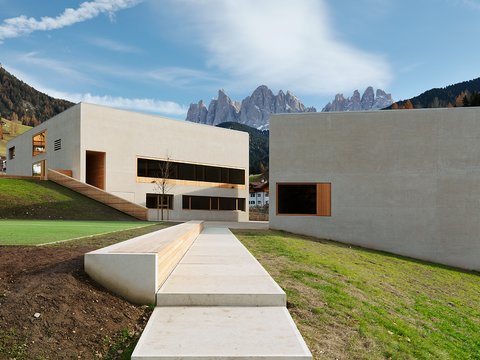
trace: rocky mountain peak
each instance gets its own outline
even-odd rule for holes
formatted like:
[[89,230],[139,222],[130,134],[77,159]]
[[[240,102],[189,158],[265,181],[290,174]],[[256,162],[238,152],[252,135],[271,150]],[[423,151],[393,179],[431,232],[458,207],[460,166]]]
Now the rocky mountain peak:
[[361,97],[358,90],[354,91],[351,97],[345,98],[343,94],[337,94],[332,102],[329,102],[322,110],[322,112],[341,111],[351,111],[374,110],[381,109],[390,106],[393,102],[391,95],[380,89],[374,90],[372,86],[370,86],[365,89]]
[[289,90],[285,94],[281,89],[276,96],[266,85],[261,85],[254,90],[251,95],[246,97],[242,102],[232,101],[223,89],[219,90],[217,99],[212,99],[207,109],[202,101],[191,104],[188,110],[186,120],[199,123],[211,125],[216,125],[225,122],[237,122],[262,130],[268,128],[270,113],[300,112],[313,112],[317,110],[312,107],[307,107],[293,94]]

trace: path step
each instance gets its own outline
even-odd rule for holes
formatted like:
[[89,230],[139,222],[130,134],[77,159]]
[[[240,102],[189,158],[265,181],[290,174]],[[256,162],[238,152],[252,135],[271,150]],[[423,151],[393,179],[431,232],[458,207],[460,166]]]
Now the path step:
[[311,355],[302,337],[285,307],[156,307],[132,355],[133,360],[157,359],[168,360],[186,359],[190,360],[201,359],[272,359],[279,360],[284,359],[311,360]]
[[286,306],[286,296],[284,292],[260,264],[231,232],[228,228],[205,228],[173,271],[158,291],[156,297],[157,306]]

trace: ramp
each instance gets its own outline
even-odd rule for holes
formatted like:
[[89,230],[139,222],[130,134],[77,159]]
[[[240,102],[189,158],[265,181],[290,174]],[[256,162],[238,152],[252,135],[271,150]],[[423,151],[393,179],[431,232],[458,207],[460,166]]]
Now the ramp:
[[144,221],[148,220],[148,210],[147,208],[119,197],[93,186],[80,181],[55,170],[48,169],[47,176],[48,174],[48,179],[62,186],[66,187],[83,195],[104,204],[138,219]]

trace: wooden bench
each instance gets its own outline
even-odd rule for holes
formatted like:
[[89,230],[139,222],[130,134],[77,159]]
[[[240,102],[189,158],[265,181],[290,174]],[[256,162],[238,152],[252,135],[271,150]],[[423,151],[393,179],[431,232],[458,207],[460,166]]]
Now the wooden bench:
[[193,243],[203,228],[203,221],[191,221],[141,236],[87,253],[84,258],[85,270],[90,277],[111,291],[136,304],[155,304],[156,293]]

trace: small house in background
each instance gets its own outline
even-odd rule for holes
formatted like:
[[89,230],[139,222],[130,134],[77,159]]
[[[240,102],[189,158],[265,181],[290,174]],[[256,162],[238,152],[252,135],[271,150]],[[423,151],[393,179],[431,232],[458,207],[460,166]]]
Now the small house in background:
[[249,201],[249,208],[258,207],[263,207],[269,205],[269,185],[268,181],[263,180],[259,182],[251,182],[249,186],[249,194],[250,192]]
[[165,219],[176,220],[202,220],[247,221],[249,217],[249,209],[247,205],[249,169],[249,134],[237,131],[90,104],[80,103],[9,141],[7,145],[8,163],[7,174],[12,175],[47,177],[49,171],[57,177],[63,175],[82,183],[101,190],[130,203],[148,208],[148,220],[160,220],[158,208],[167,211]]

